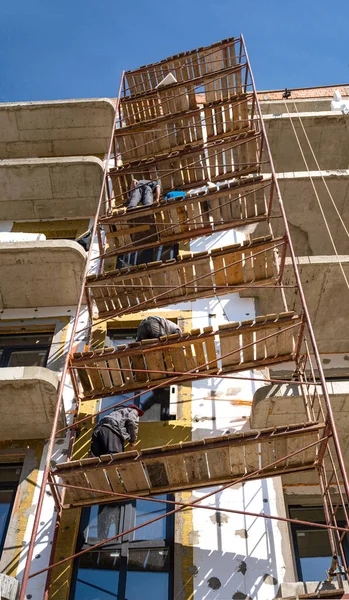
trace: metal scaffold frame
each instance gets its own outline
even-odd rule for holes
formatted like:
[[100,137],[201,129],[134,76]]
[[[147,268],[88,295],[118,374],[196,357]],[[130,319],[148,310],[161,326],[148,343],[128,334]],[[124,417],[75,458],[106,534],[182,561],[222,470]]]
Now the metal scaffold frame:
[[[243,36],[222,41],[210,47],[181,54],[156,64],[141,68],[121,76],[114,123],[105,167],[102,187],[92,231],[92,239],[97,238],[99,246],[98,276],[88,277],[92,261],[92,243],[89,250],[66,359],[63,370],[31,536],[28,547],[19,600],[25,600],[28,579],[47,571],[44,599],[48,600],[51,569],[84,554],[84,550],[53,563],[60,520],[65,502],[65,491],[75,490],[104,494],[104,502],[144,497],[134,492],[110,492],[90,486],[64,484],[59,479],[59,471],[52,472],[50,465],[56,434],[69,430],[71,435],[70,448],[72,453],[75,433],[80,424],[110,409],[104,409],[82,419],[77,416],[73,424],[62,429],[58,426],[66,377],[70,374],[78,407],[83,399],[79,378],[79,369],[84,368],[83,358],[95,360],[88,368],[91,374],[95,368],[103,381],[114,373],[127,377],[148,374],[147,391],[155,390],[166,383],[155,381],[168,373],[164,369],[97,365],[101,351],[82,353],[77,358],[73,354],[80,334],[85,333],[91,338],[93,324],[136,311],[135,306],[130,305],[111,310],[95,320],[93,292],[104,273],[106,260],[131,249],[141,249],[164,243],[159,237],[154,244],[154,232],[132,239],[115,249],[108,248],[99,226],[114,228],[120,226],[122,232],[137,227],[137,213],[144,220],[147,215],[180,206],[184,217],[167,221],[162,217],[162,234],[170,232],[175,239],[180,229],[194,223],[195,227],[181,232],[180,239],[191,239],[244,224],[265,222],[273,241],[273,219],[278,218],[285,232],[279,240],[270,242],[275,275],[268,285],[260,285],[254,276],[251,281],[216,283],[211,295],[256,287],[272,289],[281,296],[284,309],[279,318],[294,318],[289,310],[285,291],[289,288],[297,290],[300,307],[297,329],[287,323],[281,333],[295,331],[292,354],[294,373],[292,378],[245,377],[240,373],[245,367],[240,364],[234,369],[217,369],[213,377],[285,383],[297,383],[301,388],[308,425],[316,429],[316,440],[212,491],[192,503],[173,501],[173,509],[158,517],[111,538],[104,543],[189,507],[233,513],[317,527],[328,530],[333,557],[339,556],[345,573],[348,569],[342,542],[349,529],[349,481],[321,361],[307,305],[263,120],[254,80],[244,40]],[[203,500],[238,483],[270,473],[272,469],[310,448],[316,452],[315,467],[323,500],[326,521],[324,525],[277,516],[202,505]],[[131,174],[150,175],[156,171],[169,188],[197,191],[184,201],[133,210],[134,222],[130,224],[130,212],[120,208],[120,200],[126,200]],[[57,518],[49,567],[33,573],[30,572],[46,487],[51,489],[57,509]],[[156,129],[162,133],[155,140],[164,149],[153,156],[124,164],[118,145],[124,130],[150,132]],[[237,192],[235,201],[241,203],[240,186],[258,185],[263,192],[264,212],[252,215],[242,212],[239,218],[222,219],[218,225],[214,218],[222,206],[233,202],[230,196]],[[189,370],[173,369],[166,385],[186,379],[198,380],[212,375],[210,368],[219,359],[208,356]],[[236,349],[221,352],[219,360],[224,361],[247,350],[257,357],[260,343],[266,345],[280,335],[280,330],[268,332],[261,337],[243,338]],[[181,301],[182,283],[171,287],[168,283],[153,286],[143,304],[155,303],[171,290],[180,292],[172,303]],[[188,114],[193,120],[196,133],[206,117],[202,140],[180,143],[185,130],[189,136],[192,124],[179,124]],[[215,274],[254,260],[263,250],[258,250],[252,258],[242,254],[213,269]],[[208,295],[211,289],[205,282],[208,274],[198,274],[185,284],[199,296],[203,289]],[[283,280],[286,256],[291,260],[295,283],[287,286]],[[86,298],[90,320],[88,327],[78,330],[79,315]],[[163,127],[175,121],[177,146],[169,153],[166,144],[173,133]],[[175,72],[177,81],[167,88],[161,88],[161,80],[170,72]],[[183,348],[183,339],[161,340],[156,349],[176,344]],[[200,191],[208,176],[217,184],[215,191]],[[116,297],[121,286],[114,282],[105,285]],[[329,574],[336,574],[341,588],[341,576],[335,559]],[[130,290],[148,289],[142,281],[130,284]],[[260,441],[267,435],[290,436],[289,430],[262,434]],[[270,166],[270,176],[263,180],[261,164]],[[338,525],[337,514],[340,509],[344,513],[345,527]],[[200,214],[189,212],[202,201],[206,202]],[[252,325],[265,327],[265,317],[257,317]],[[149,142],[145,139],[131,150],[144,149]],[[279,217],[271,214],[272,204],[279,206]],[[196,104],[197,94],[202,94],[202,86],[207,96]],[[217,125],[224,122],[225,131],[220,134]],[[141,460],[141,453],[135,452],[134,461]],[[243,322],[239,327],[248,328],[252,322]],[[135,389],[134,400],[143,393]],[[103,397],[98,391],[89,397]],[[219,204],[225,193],[230,197]],[[211,331],[206,331],[206,338],[215,334]],[[134,353],[141,353],[143,348],[135,348]],[[197,344],[193,330],[190,335]],[[113,154],[114,166],[109,167]],[[147,496],[155,502],[163,501]],[[233,131],[228,130],[232,120]],[[235,126],[241,124],[240,132]]]

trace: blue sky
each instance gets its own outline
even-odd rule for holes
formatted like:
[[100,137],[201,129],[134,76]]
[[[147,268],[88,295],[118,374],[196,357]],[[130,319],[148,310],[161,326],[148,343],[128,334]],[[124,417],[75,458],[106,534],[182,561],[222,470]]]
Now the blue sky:
[[345,83],[349,81],[349,50],[348,39],[349,3],[332,3],[322,0],[269,0],[262,2],[255,0],[219,0],[212,2],[205,0],[150,0],[146,2],[139,0],[4,0],[0,3],[0,102],[112,96],[116,96],[121,71],[159,60],[174,53],[210,44],[221,39],[244,33],[258,89],[273,89]]

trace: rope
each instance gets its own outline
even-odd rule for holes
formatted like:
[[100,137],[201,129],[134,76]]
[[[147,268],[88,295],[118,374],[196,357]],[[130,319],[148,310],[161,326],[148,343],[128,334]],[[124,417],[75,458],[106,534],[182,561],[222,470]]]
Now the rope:
[[311,143],[305,129],[297,108],[296,103],[294,103],[295,109],[298,116],[299,121],[308,144],[313,157],[325,187],[339,219],[348,237],[349,237],[349,232],[338,209],[331,192],[323,175],[318,161],[315,154]]
[[286,110],[288,114],[290,123],[294,134],[302,157],[310,179],[316,199],[326,227],[331,242],[339,265],[344,279],[349,291],[349,281],[345,273],[344,268],[339,256],[335,243],[328,224],[318,193],[309,169],[308,164],[303,151],[299,138],[294,125],[291,118],[286,101],[285,104]]

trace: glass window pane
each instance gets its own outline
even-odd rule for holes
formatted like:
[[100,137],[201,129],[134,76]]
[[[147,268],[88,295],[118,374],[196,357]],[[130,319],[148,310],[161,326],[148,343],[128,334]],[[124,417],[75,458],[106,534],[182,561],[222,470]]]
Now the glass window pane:
[[[136,525],[139,525],[159,516],[165,514],[168,505],[144,500],[136,500]],[[165,539],[166,535],[166,517],[149,525],[147,525],[135,531],[135,540],[150,540]],[[162,495],[157,498],[166,500],[166,495]]]
[[24,334],[4,335],[0,335],[0,347],[12,347],[39,346],[43,346],[50,345],[52,341],[53,334],[49,333],[22,333]]
[[74,599],[75,600],[109,600],[118,598],[118,587],[119,575],[118,571],[112,571],[92,569],[84,569],[82,568],[78,570]]
[[146,548],[144,549],[130,549],[129,553],[128,570],[143,571],[161,572],[169,570],[169,548]]
[[104,552],[89,552],[81,556],[78,570],[74,600],[110,600],[118,597],[119,566],[120,554],[118,551]]
[[[316,581],[326,579],[326,571],[331,566],[332,554],[329,539],[327,531],[310,527],[305,525],[292,524],[295,548],[295,553],[298,560],[300,569],[299,578],[303,581]],[[303,520],[316,523],[325,523],[325,517],[323,507],[317,506],[301,506],[297,507],[290,507],[289,511],[291,518]],[[343,511],[338,510],[337,517],[340,525],[340,521]]]
[[82,534],[83,536],[83,544],[92,545],[96,543],[107,539],[118,534],[120,530],[120,524],[121,504],[106,504],[104,505],[100,505],[92,506],[90,510],[89,522]]
[[26,366],[45,366],[47,362],[48,350],[17,350],[19,351],[12,352],[9,359],[8,364],[9,367]]
[[150,600],[166,600],[168,597],[169,577],[168,573],[139,572],[135,571],[129,571],[127,574],[125,599],[130,600],[138,600],[145,597],[145,591],[148,590]]
[[12,501],[14,493],[13,488],[8,490],[0,490],[0,548],[2,548],[6,534],[6,532],[8,521],[9,513],[11,509]]

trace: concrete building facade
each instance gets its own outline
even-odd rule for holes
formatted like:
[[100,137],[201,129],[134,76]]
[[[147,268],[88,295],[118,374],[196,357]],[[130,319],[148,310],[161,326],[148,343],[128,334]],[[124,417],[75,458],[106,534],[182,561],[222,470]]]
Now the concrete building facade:
[[[178,323],[184,332],[199,330],[207,335],[235,322],[255,323],[261,315],[284,314],[285,304],[298,315],[302,308],[290,257],[285,255],[282,295],[269,286],[243,285],[234,293],[204,292],[155,305],[147,292],[123,313],[107,302],[103,319],[101,308],[110,294],[97,295],[98,278],[118,269],[117,277],[146,262],[148,269],[196,259],[203,252],[207,262],[223,248],[237,253],[239,244],[269,243],[271,221],[274,239],[283,239],[283,228],[274,203],[269,222],[261,219],[224,227],[185,237],[178,220],[175,238],[167,244],[150,231],[148,244],[126,237],[135,226],[138,234],[150,213],[139,211],[138,222],[128,223],[118,198],[124,191],[122,178],[142,171],[131,162],[136,148],[140,160],[154,155],[146,148],[163,136],[174,153],[188,147],[185,138],[180,143],[163,130],[162,118],[177,114],[171,97],[162,103],[161,114],[139,119],[144,135],[141,145],[136,135],[127,142],[116,135],[108,173],[108,194],[102,196],[101,220],[106,225],[93,241],[88,271],[90,283],[76,312],[86,267],[87,252],[76,240],[93,226],[105,171],[105,159],[114,121],[115,101],[107,99],[0,105],[0,177],[1,181],[0,214],[1,291],[0,296],[0,384],[2,404],[0,462],[1,522],[1,597],[16,600],[20,589],[43,476],[61,377],[70,347],[72,353],[88,351],[100,356],[106,346],[120,351],[134,341],[138,325],[144,317],[157,313]],[[58,515],[53,486],[46,486],[30,571],[33,576],[25,584],[24,598],[39,600],[131,600],[142,597],[165,600],[270,600],[274,598],[342,598],[348,584],[340,561],[328,575],[333,555],[316,470],[287,471],[283,474],[238,482],[225,489],[208,484],[163,491],[158,504],[140,497],[102,503],[85,501],[82,490],[60,498],[65,507]],[[329,110],[334,89],[349,97],[349,86],[295,90],[285,99],[281,90],[258,93],[305,295],[322,362],[345,463],[348,464],[348,345],[346,305],[348,266],[347,238],[348,186],[348,115]],[[221,377],[219,373],[166,384],[135,399],[146,412],[141,419],[136,450],[167,447],[308,422],[300,384],[289,361],[274,361]],[[96,413],[136,395],[141,386],[99,395],[80,390],[82,366],[76,375],[64,377],[63,399],[50,463],[53,472],[68,460],[81,461],[88,457]],[[187,185],[187,196],[195,199],[226,182],[229,176],[218,176],[209,183]],[[208,508],[192,507],[135,530],[139,525],[173,510],[173,502],[196,503],[214,491],[203,503]],[[206,84],[205,97],[200,99],[193,126],[199,129],[211,88]],[[126,127],[140,124],[125,104],[121,120]],[[163,181],[174,166],[157,158],[156,168]],[[270,172],[264,145],[259,176],[267,182]],[[346,518],[338,502],[336,517],[338,526],[346,529]],[[207,158],[209,153],[207,125],[201,128]],[[122,286],[113,279],[114,293],[121,303]],[[263,466],[262,445],[256,452],[258,466]],[[104,271],[98,268],[100,252],[104,253]],[[349,553],[346,531],[341,546]],[[188,106],[181,109],[195,111],[188,94]],[[116,215],[114,224],[108,228],[110,214]],[[66,428],[85,418],[78,428]],[[93,365],[87,373],[93,384]],[[309,522],[321,524],[319,529],[309,527]],[[238,136],[251,134],[248,126]],[[339,477],[338,489],[343,493],[343,483]],[[268,269],[267,249],[263,268]],[[74,320],[77,330],[71,343]],[[314,380],[319,380],[314,362]],[[232,108],[228,115],[236,123]]]

